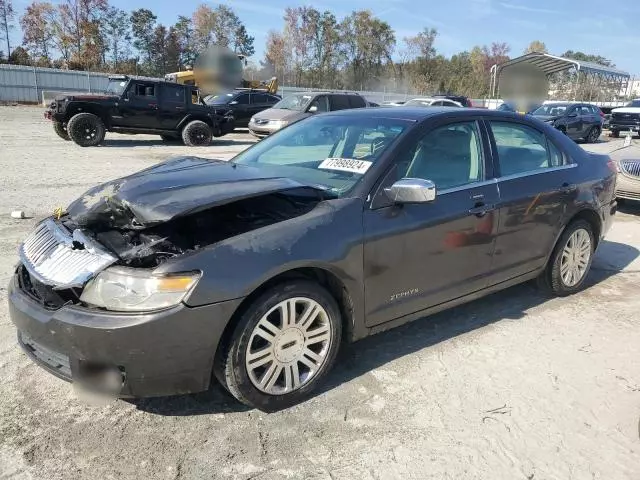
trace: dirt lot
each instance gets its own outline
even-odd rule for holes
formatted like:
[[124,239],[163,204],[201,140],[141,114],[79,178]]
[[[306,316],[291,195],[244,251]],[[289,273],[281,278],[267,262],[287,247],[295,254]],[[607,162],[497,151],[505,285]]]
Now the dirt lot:
[[[567,299],[545,299],[527,284],[355,344],[343,353],[323,393],[300,406],[272,415],[243,408],[217,387],[206,394],[132,402],[91,400],[78,396],[71,387],[32,364],[18,348],[6,305],[6,286],[16,259],[16,247],[38,219],[67,203],[95,183],[138,170],[174,154],[196,154],[212,158],[227,158],[252,142],[245,134],[228,135],[205,150],[163,145],[157,137],[109,136],[104,147],[83,149],[56,137],[39,109],[0,107],[0,478],[25,479],[327,479],[606,479],[640,479],[640,297],[637,292],[640,278],[640,211],[626,205],[598,252],[586,291]],[[619,150],[622,140],[588,147],[620,156],[640,158],[640,147]],[[15,221],[8,212],[22,208],[35,218]]]

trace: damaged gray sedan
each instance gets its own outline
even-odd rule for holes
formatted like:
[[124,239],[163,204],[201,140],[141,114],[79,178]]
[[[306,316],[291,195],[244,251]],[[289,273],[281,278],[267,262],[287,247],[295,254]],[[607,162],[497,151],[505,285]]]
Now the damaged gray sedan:
[[314,117],[276,133],[227,162],[185,157],[173,159],[132,175],[97,186],[72,203],[63,214],[43,220],[19,248],[19,261],[9,287],[10,315],[17,328],[19,344],[35,362],[60,378],[125,398],[200,392],[217,380],[241,402],[270,412],[296,403],[311,395],[331,368],[342,340],[353,341],[532,278],[559,296],[581,289],[594,252],[615,214],[615,172],[607,158],[588,154],[555,130],[531,119],[506,113],[466,109],[395,109],[343,111]]

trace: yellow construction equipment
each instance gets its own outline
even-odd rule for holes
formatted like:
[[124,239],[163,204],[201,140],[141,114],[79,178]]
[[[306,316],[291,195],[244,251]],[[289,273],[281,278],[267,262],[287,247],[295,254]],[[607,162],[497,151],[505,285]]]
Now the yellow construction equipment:
[[249,80],[243,79],[243,70],[246,65],[245,55],[238,54],[225,47],[213,46],[198,56],[192,69],[166,74],[165,80],[178,83],[197,86],[200,90],[202,96],[238,88],[260,89],[272,94],[276,94],[278,87],[277,77],[272,77],[269,81]]

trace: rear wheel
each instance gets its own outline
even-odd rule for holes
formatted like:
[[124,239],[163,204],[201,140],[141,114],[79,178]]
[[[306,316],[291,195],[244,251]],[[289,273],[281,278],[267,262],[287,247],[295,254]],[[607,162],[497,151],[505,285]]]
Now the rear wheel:
[[619,138],[619,131],[617,130],[611,130],[610,133],[611,137],[615,138]]
[[573,222],[566,228],[556,246],[547,266],[538,279],[538,284],[544,289],[558,296],[565,296],[575,293],[581,289],[591,266],[595,249],[595,240],[593,230],[590,224],[582,219]]
[[243,313],[229,339],[221,344],[216,361],[215,375],[223,386],[238,400],[250,406],[266,411],[276,411],[300,402],[309,396],[321,382],[333,364],[341,341],[341,320],[340,311],[333,297],[318,284],[305,280],[294,280],[273,287],[256,299]]
[[79,113],[71,118],[67,125],[67,131],[71,139],[77,144],[83,147],[96,146],[100,144],[104,139],[106,131],[103,121],[96,115],[89,113]]
[[53,122],[53,127],[56,134],[61,138],[67,141],[70,141],[71,139],[64,124],[60,122]]
[[590,130],[586,138],[587,143],[596,143],[598,140],[600,136],[601,132],[600,128],[596,126],[595,126],[590,129]]
[[209,125],[203,121],[195,120],[187,124],[182,131],[182,138],[185,145],[190,146],[206,146],[210,144],[212,136],[212,131]]

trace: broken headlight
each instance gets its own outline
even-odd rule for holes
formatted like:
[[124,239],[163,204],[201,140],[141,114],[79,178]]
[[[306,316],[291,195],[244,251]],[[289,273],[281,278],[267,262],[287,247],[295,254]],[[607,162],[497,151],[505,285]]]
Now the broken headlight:
[[150,311],[174,306],[180,303],[192,289],[199,279],[200,274],[189,273],[166,276],[152,275],[152,271],[122,267],[113,267],[105,270],[100,273],[86,285],[81,296],[81,302],[114,311]]

